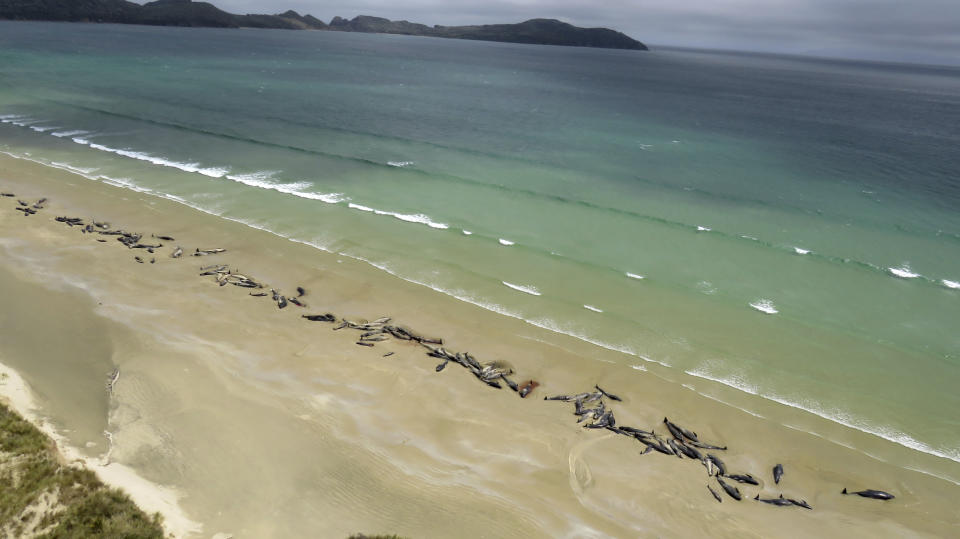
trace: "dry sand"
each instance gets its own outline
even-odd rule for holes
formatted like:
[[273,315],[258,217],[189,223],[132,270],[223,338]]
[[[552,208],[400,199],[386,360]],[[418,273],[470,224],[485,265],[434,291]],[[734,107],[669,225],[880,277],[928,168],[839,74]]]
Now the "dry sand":
[[[50,198],[47,210],[26,219],[13,210],[15,199],[0,199],[0,360],[24,379],[3,384],[35,399],[14,401],[110,483],[123,487],[147,510],[164,512],[170,531],[179,536],[290,537],[342,537],[360,531],[421,537],[854,536],[948,536],[960,529],[954,505],[960,486],[904,467],[956,472],[949,464],[774,404],[760,418],[682,387],[690,382],[652,364],[642,373],[630,368],[617,353],[500,316],[391,277],[348,258],[322,252],[146,194],[136,193],[4,156],[0,160],[0,187],[25,199]],[[704,485],[716,486],[699,463],[656,454],[640,456],[641,444],[610,432],[579,429],[568,404],[542,401],[543,395],[585,391],[597,383],[625,397],[613,405],[619,424],[655,428],[666,415],[731,448],[721,456],[732,471],[750,472],[762,479],[764,497],[785,494],[808,500],[815,510],[770,507],[748,500],[715,502]],[[543,383],[528,399],[484,386],[455,364],[438,373],[422,346],[393,340],[368,348],[354,345],[358,333],[300,319],[299,314],[329,312],[352,319],[389,317],[420,332],[444,337],[449,350],[468,351],[482,360],[507,359],[518,369],[516,379],[533,378]],[[227,254],[173,260],[167,244],[154,255],[129,250],[109,236],[106,244],[52,220],[57,215],[95,217],[131,231],[172,235],[184,249],[225,247]],[[271,301],[197,275],[198,266],[220,261],[287,292],[304,285],[309,309],[278,309]],[[893,503],[840,496],[841,488],[881,488],[898,493]],[[778,461],[788,470],[781,486],[774,486],[768,470]],[[114,366],[122,372],[111,397],[103,385]],[[737,394],[711,387],[715,398],[736,404]],[[762,489],[741,485],[750,498]],[[849,447],[870,449],[875,459]],[[813,429],[834,441],[805,433]],[[110,450],[103,429],[113,436]]]

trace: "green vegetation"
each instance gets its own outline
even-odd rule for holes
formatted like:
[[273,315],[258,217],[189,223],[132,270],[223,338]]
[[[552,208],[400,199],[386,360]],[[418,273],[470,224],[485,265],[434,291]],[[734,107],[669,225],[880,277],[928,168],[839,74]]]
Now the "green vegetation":
[[37,429],[0,403],[0,536],[16,537],[33,536],[48,538],[163,538],[159,513],[149,517],[123,493],[100,482],[92,471],[66,465],[60,461],[53,442]]

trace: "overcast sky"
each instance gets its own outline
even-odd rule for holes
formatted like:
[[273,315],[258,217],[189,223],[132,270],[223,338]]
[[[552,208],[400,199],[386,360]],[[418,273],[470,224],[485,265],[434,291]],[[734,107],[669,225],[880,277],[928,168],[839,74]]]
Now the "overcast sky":
[[289,9],[311,14],[327,22],[335,15],[351,18],[359,13],[423,23],[453,25],[516,22],[535,17],[556,18],[580,26],[602,26],[616,29],[650,45],[714,48],[947,64],[960,64],[960,0],[604,0],[592,2],[583,0],[297,0],[209,0],[222,9],[236,13],[276,13]]

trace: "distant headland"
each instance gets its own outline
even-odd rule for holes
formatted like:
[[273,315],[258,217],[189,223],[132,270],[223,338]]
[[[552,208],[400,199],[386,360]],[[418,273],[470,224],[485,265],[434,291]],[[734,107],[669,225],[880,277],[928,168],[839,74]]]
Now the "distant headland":
[[303,15],[291,10],[278,14],[250,14],[240,15],[228,13],[207,2],[194,2],[190,0],[157,0],[142,5],[124,0],[0,0],[0,19],[23,20],[110,23],[171,26],[236,28],[245,27],[302,30],[316,30],[396,34],[517,43],[641,50],[649,50],[644,44],[620,32],[605,28],[581,28],[553,19],[532,19],[521,23],[466,26],[434,26],[362,15],[349,20],[336,16],[328,24],[310,15]]

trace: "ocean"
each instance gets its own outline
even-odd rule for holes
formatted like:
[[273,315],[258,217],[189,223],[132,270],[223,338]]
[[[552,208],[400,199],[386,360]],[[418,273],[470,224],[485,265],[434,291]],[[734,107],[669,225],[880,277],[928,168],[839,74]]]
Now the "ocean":
[[811,415],[876,436],[875,447],[894,444],[918,453],[916,466],[955,482],[960,481],[960,156],[960,68],[668,49],[645,52],[507,44],[349,33],[165,28],[110,25],[4,22],[0,24],[0,152],[156,196],[368,264],[372,269],[424,286],[424,294],[441,294],[617,352],[621,362],[709,393],[718,384],[735,390],[737,405],[756,415],[781,406],[799,418]]

